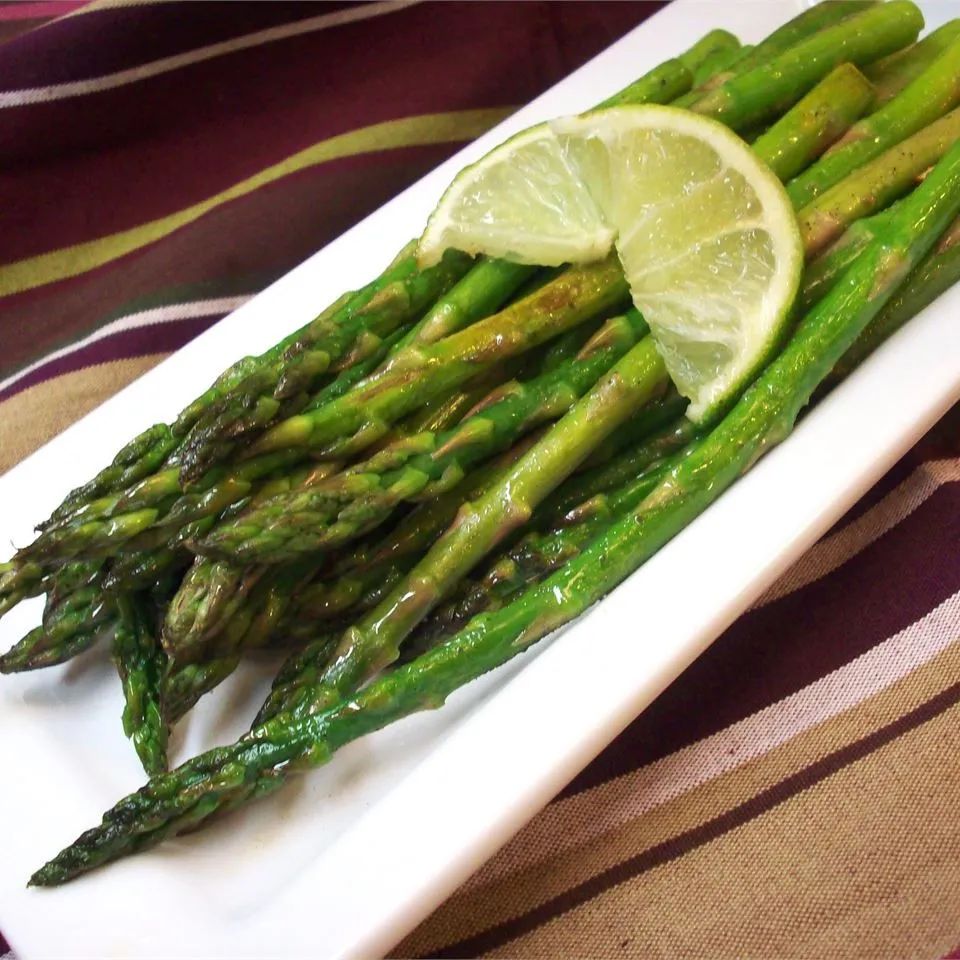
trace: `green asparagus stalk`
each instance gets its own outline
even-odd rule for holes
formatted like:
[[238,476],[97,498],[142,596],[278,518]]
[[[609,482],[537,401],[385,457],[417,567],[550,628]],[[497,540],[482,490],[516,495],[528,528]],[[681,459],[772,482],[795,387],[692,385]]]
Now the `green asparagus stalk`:
[[597,109],[627,104],[644,103],[670,103],[691,89],[693,81],[693,74],[678,58],[666,61],[616,94],[599,103]]
[[797,176],[787,186],[787,192],[796,207],[804,206],[845,177],[896,144],[942,117],[960,103],[960,40],[956,40],[918,77],[899,94],[871,115],[855,124],[827,152],[819,161]]
[[898,201],[887,209],[855,222],[847,229],[837,241],[807,266],[797,298],[796,309],[804,313],[828,291],[871,241],[875,238],[885,222],[896,211],[897,205],[904,201]]
[[747,72],[737,74],[721,86],[705,93],[689,106],[691,110],[716,118],[738,132],[781,113],[799,99],[836,67],[845,62],[860,66],[893,52],[914,41],[923,25],[923,18],[916,6],[908,0],[890,0],[890,2],[869,7],[830,26],[789,47],[785,52]]
[[865,67],[864,72],[874,85],[878,104],[883,105],[895,97],[932,65],[935,60],[955,41],[960,38],[960,18],[948,22],[912,46]]
[[235,562],[276,563],[289,561],[299,554],[331,549],[357,537],[385,521],[401,503],[434,496],[458,484],[473,465],[511,445],[523,433],[566,412],[604,372],[648,332],[640,313],[632,309],[626,315],[609,320],[577,356],[550,372],[525,382],[511,381],[492,393],[461,425],[440,434],[425,432],[395,443],[368,460],[314,486],[276,497],[216,528],[193,547],[198,554]]
[[5,654],[0,657],[0,673],[21,672],[61,663],[91,646],[102,631],[112,623],[115,613],[112,600],[104,596],[102,590],[102,566],[100,562],[68,564],[47,582],[48,597],[44,612],[42,625],[29,632]]
[[[617,518],[634,509],[651,493],[683,454],[679,453],[667,459],[654,462],[622,487],[608,493],[598,493],[566,514],[563,525],[544,532],[533,530],[494,559],[481,576],[462,579],[449,599],[427,617],[404,645],[404,659],[409,660],[455,634],[477,615],[502,608],[521,593],[573,559]],[[284,675],[284,684],[302,686],[307,675],[292,670]],[[274,714],[262,710],[255,720],[256,725],[271,718]]]
[[316,318],[283,339],[261,355],[242,358],[224,372],[206,392],[185,408],[176,421],[173,428],[175,435],[185,436],[215,402],[219,401],[244,380],[263,366],[273,364],[289,351],[301,351],[316,341],[318,332],[322,335],[330,319],[350,317],[357,310],[365,308],[393,284],[406,278],[415,267],[414,261],[417,241],[413,239],[404,246],[379,277],[357,291],[345,293],[319,314]]
[[[410,659],[456,633],[478,614],[501,608],[529,585],[536,583],[573,558],[615,518],[636,507],[682,453],[663,461],[656,461],[621,487],[597,494],[564,513],[561,526],[545,532],[532,531],[494,560],[482,577],[462,580],[451,599],[434,611],[410,638],[404,649],[404,659]],[[896,331],[960,279],[960,217],[951,224],[935,245],[833,368],[823,384],[833,385],[847,376]],[[881,232],[885,221],[897,212],[893,210],[875,218],[868,237],[856,254]],[[269,718],[261,715],[258,722]]]
[[721,57],[730,58],[740,55],[742,51],[742,47],[738,38],[728,31],[721,29],[713,29],[703,36],[690,48],[677,57],[681,64],[695,77],[710,70],[711,66]]
[[[474,565],[496,545],[529,520],[536,506],[569,475],[597,443],[635,412],[666,382],[665,366],[649,336],[634,347],[527,452],[503,478],[474,501],[464,503],[454,523],[421,560],[374,610],[346,631],[320,681],[321,697],[334,701],[398,657],[400,643]],[[302,690],[277,689],[271,696],[269,710],[297,708]]]
[[242,358],[221,374],[215,383],[183,410],[173,425],[157,424],[148,428],[130,442],[118,453],[113,462],[85,484],[70,492],[46,523],[40,525],[40,529],[68,518],[90,501],[121,491],[152,473],[176,452],[182,439],[211,406],[219,401],[262,365],[271,363],[309,336],[312,325],[321,325],[350,305],[363,306],[401,273],[416,251],[416,241],[410,241],[381,276],[361,290],[344,294],[313,321],[282,340],[259,357],[251,356]]
[[90,501],[125,489],[157,470],[180,443],[167,424],[157,424],[148,428],[126,445],[116,456],[112,462],[89,481],[71,491],[53,512],[48,520],[38,526],[41,530],[67,519]]
[[51,637],[41,625],[29,632],[8,651],[0,657],[0,673],[7,674],[45,668],[66,662],[91,648],[101,636],[101,630],[80,630]]
[[722,85],[736,76],[750,72],[768,63],[811,36],[848,18],[853,14],[860,13],[873,4],[862,0],[828,0],[812,6],[779,28],[757,45],[743,51],[725,70],[695,78],[695,89],[677,102],[677,106],[690,107],[705,93]]
[[895,332],[960,279],[960,219],[953,222],[932,250],[916,268],[907,281],[870,323],[847,351],[831,373],[830,382],[834,383],[844,378]]
[[479,319],[497,311],[521,285],[529,280],[538,268],[503,260],[483,258],[478,262],[444,295],[434,304],[414,326],[403,342],[404,347],[414,342],[432,343],[460,330]]
[[837,67],[829,74],[776,123],[752,144],[754,151],[763,158],[780,180],[786,181],[804,169],[810,162],[838,140],[870,107],[875,97],[870,83],[853,64],[845,63]]
[[113,658],[120,676],[124,694],[123,727],[125,733],[132,741],[146,773],[151,776],[167,769],[167,727],[161,713],[160,700],[160,679],[163,673],[165,658],[158,642],[155,619],[147,598],[141,596],[125,595],[117,599],[118,620],[113,643]]
[[378,350],[384,338],[424,310],[467,272],[472,261],[464,254],[449,250],[439,264],[421,271],[413,261],[407,261],[406,273],[381,289],[363,307],[358,307],[356,297],[338,314],[321,324],[317,324],[271,364],[262,364],[226,395],[210,405],[190,431],[179,453],[182,480],[186,483],[202,476],[215,462],[231,452],[241,440],[260,433],[270,425],[304,408],[322,376],[332,369],[346,368]]
[[650,496],[567,565],[499,611],[477,618],[450,641],[364,687],[361,691],[329,703],[320,686],[314,699],[317,711],[280,715],[231,746],[211,751],[152,781],[108,811],[100,826],[88,831],[30,878],[33,885],[54,885],[202,823],[214,813],[277,788],[289,772],[324,763],[344,744],[419,709],[439,706],[453,690],[520,653],[549,632],[577,616],[612,589],[717,498],[759,456],[786,436],[810,395],[960,211],[960,146],[951,150],[831,292],[806,317],[787,346],[712,433],[701,440]]
[[798,213],[798,220],[808,259],[820,253],[840,237],[853,222],[881,210],[911,188],[922,174],[948,151],[960,136],[960,109],[953,111],[875,158],[820,195]]
[[329,629],[317,639],[313,619],[364,612],[379,602],[381,588],[393,589],[397,573],[404,575],[454,519],[464,499],[473,499],[499,479],[533,442],[532,434],[498,457],[474,471],[462,486],[422,504],[405,516],[384,539],[357,547],[334,563],[328,574],[319,566],[320,578],[298,590],[295,596],[278,586],[289,574],[281,568],[266,574],[273,582],[259,582],[250,595],[253,610],[238,610],[221,625],[205,655],[215,658],[203,662],[172,665],[163,685],[164,714],[171,724],[193,706],[200,697],[224,680],[240,662],[238,652],[264,646],[285,631],[292,641],[307,644],[312,658],[322,658],[329,647]]
[[[731,69],[735,63],[754,49],[752,45],[731,44],[718,47],[702,60],[700,64],[693,70],[693,85],[695,91],[702,92],[706,85],[711,83]],[[720,80],[718,85],[725,80]]]
[[180,667],[173,666],[170,672],[164,676],[161,682],[161,700],[162,716],[165,723],[172,725],[184,716],[196,703],[202,695],[215,688],[234,672],[240,662],[240,654],[235,654],[230,656],[199,663],[195,663]]
[[533,295],[496,314],[434,344],[412,346],[396,356],[387,370],[375,375],[344,396],[311,413],[289,418],[262,436],[251,448],[252,455],[294,448],[311,449],[322,456],[339,455],[348,440],[350,453],[369,445],[387,426],[433,397],[462,384],[482,370],[527,351],[595,315],[623,303],[627,297],[627,285],[614,255],[600,262],[570,269]]

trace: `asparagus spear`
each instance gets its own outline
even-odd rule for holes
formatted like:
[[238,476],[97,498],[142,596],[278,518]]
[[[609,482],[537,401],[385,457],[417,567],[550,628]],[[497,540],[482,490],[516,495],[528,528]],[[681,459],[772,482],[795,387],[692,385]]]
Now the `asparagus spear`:
[[332,548],[353,539],[385,521],[399,504],[435,495],[457,484],[474,464],[511,445],[523,432],[561,415],[594,384],[597,378],[648,332],[640,313],[633,310],[607,322],[578,355],[550,372],[525,382],[511,381],[492,393],[471,416],[453,429],[439,434],[424,432],[387,447],[372,458],[314,486],[274,498],[217,527],[193,547],[198,554],[239,562],[275,563],[288,561],[299,554]]
[[448,642],[347,697],[329,702],[321,685],[314,700],[317,711],[282,715],[256,728],[233,746],[212,750],[153,780],[106,812],[101,825],[87,832],[32,876],[32,885],[56,885],[119,857],[149,847],[188,828],[196,828],[211,815],[277,788],[291,771],[324,763],[344,744],[419,709],[439,706],[453,690],[514,656],[557,627],[575,617],[619,583],[712,502],[765,451],[785,437],[812,392],[895,291],[908,271],[929,251],[948,223],[960,213],[960,149],[958,145],[947,155],[833,289],[804,320],[788,345],[711,434],[701,440],[648,498],[567,565],[499,611],[478,618]]
[[937,120],[960,103],[960,40],[955,40],[928,68],[899,94],[871,115],[855,124],[827,152],[819,161],[793,179],[787,186],[787,192],[795,206],[800,207],[809,203],[850,173],[906,138]]
[[[609,432],[640,408],[666,381],[665,366],[649,336],[632,348],[578,403],[495,484],[474,501],[464,503],[454,523],[421,560],[374,610],[345,632],[320,680],[321,696],[332,701],[397,658],[401,641],[488,551],[529,520],[535,508]],[[271,696],[269,710],[295,708],[299,690],[288,700],[288,688],[280,687]]]
[[960,136],[960,109],[953,111],[880,155],[819,196],[799,212],[798,221],[809,259],[819,253],[840,237],[850,224],[883,208],[912,187],[918,178],[947,152]]
[[960,39],[960,19],[950,21],[909,47],[865,67],[864,72],[874,85],[878,104],[883,105],[895,97],[931,65],[955,40]]
[[890,0],[890,2],[870,7],[816,33],[790,47],[778,56],[746,72],[737,74],[721,86],[705,93],[689,106],[694,111],[713,117],[739,131],[777,115],[799,99],[834,68],[845,62],[863,65],[893,52],[914,41],[923,25],[923,18],[916,6],[908,0]]
[[[723,29],[713,29],[707,33],[690,48],[676,57],[680,62],[690,73],[695,79],[698,74],[706,74],[721,57],[730,58],[741,54],[742,49],[739,39],[731,33]],[[714,72],[719,68],[713,67]]]
[[386,426],[434,396],[455,387],[485,369],[528,350],[587,319],[626,301],[627,287],[615,256],[596,263],[570,269],[534,294],[487,319],[431,345],[414,346],[397,355],[387,370],[375,375],[344,396],[318,410],[287,419],[262,436],[251,449],[252,455],[299,447],[313,450],[324,456],[340,454],[346,440],[353,440],[350,453],[367,446]]
[[318,379],[339,364],[348,367],[378,349],[383,338],[420,313],[468,271],[472,259],[463,254],[451,250],[436,266],[420,270],[413,259],[406,259],[404,273],[383,287],[361,307],[354,297],[342,310],[322,323],[316,323],[272,363],[261,364],[228,393],[209,406],[191,429],[179,454],[183,482],[199,478],[217,459],[221,460],[244,438],[261,432],[271,424],[303,408],[316,387]]
[[[274,591],[274,583],[259,582],[251,593],[252,611],[235,610],[234,617],[242,621],[238,628],[231,617],[219,628],[207,654],[215,658],[204,662],[173,665],[163,683],[164,714],[171,723],[233,671],[239,661],[238,651],[262,646],[285,629],[293,640],[313,641],[308,648],[314,657],[322,657],[330,638],[298,635],[306,632],[313,618],[369,609],[378,601],[377,590],[385,584],[392,589],[397,571],[404,575],[453,520],[464,499],[474,498],[498,479],[523,454],[534,438],[530,435],[506,452],[473,472],[462,486],[420,505],[403,518],[384,540],[353,547],[350,553],[340,558],[326,575],[298,590],[296,596],[282,590]],[[284,579],[287,571],[270,571],[269,578]]]
[[[682,453],[663,461],[656,461],[619,488],[598,493],[564,513],[561,526],[543,533],[534,530],[493,561],[481,578],[463,580],[450,600],[431,614],[410,639],[403,653],[407,660],[460,630],[475,615],[502,607],[528,585],[539,581],[573,557],[616,517],[636,507]],[[832,369],[822,385],[833,385],[847,376],[896,331],[960,279],[960,217],[954,221]],[[857,255],[877,235],[896,210],[889,211],[856,225],[872,223],[869,234],[857,251]]]
[[647,74],[617,93],[598,104],[598,109],[626,104],[647,103],[669,103],[690,90],[693,80],[692,73],[679,57],[662,63]]
[[810,162],[838,140],[869,108],[874,98],[871,84],[852,64],[844,63],[833,70],[787,113],[752,144],[754,151],[763,158],[780,179],[786,181],[804,169]]
[[960,279],[960,219],[953,222],[924,260],[919,264],[909,278],[855,341],[831,373],[830,382],[835,382],[844,378],[882,343],[913,317]]
[[160,709],[159,686],[165,660],[157,638],[156,623],[147,598],[141,596],[125,595],[116,600],[119,616],[113,643],[113,657],[121,679],[124,694],[123,727],[125,733],[132,741],[146,773],[151,776],[167,769],[166,749],[167,745],[167,728]]
[[48,520],[38,525],[41,530],[68,518],[87,503],[100,497],[122,490],[155,471],[176,448],[179,441],[167,424],[157,424],[148,428],[122,448],[112,462],[89,481],[71,491],[53,512]]
[[[704,90],[708,84],[719,85],[728,77],[720,78],[731,69],[736,62],[743,58],[755,48],[750,45],[740,45],[738,42],[736,46],[732,45],[719,47],[701,61],[696,69],[692,71],[694,90],[698,93],[690,92],[695,96]],[[682,101],[683,97],[677,100]]]
[[901,201],[896,202],[887,209],[855,222],[849,226],[838,240],[807,266],[798,296],[796,308],[804,312],[825,294],[874,238]]
[[103,596],[101,563],[70,564],[63,574],[64,582],[60,587],[55,582],[49,585],[50,593],[45,607],[42,625],[30,631],[0,658],[0,673],[20,672],[44,667],[63,662],[91,647],[102,631],[112,624],[115,612],[112,600]]
[[749,72],[770,62],[791,48],[828,27],[835,25],[855,13],[860,13],[872,4],[863,0],[828,0],[810,7],[772,33],[759,44],[743,51],[741,56],[733,60],[726,70],[696,79],[695,89],[677,101],[678,106],[688,107],[694,103],[705,93],[722,85],[737,75]]
[[210,407],[221,399],[261,365],[271,363],[297,344],[301,337],[308,336],[312,324],[322,324],[353,302],[362,307],[382,288],[395,279],[395,274],[415,253],[416,241],[410,241],[379,278],[359,291],[344,294],[313,321],[287,337],[258,357],[248,356],[234,363],[205,391],[182,411],[172,426],[165,424],[153,425],[132,440],[118,453],[113,462],[85,484],[70,492],[41,528],[66,519],[90,501],[122,490],[152,473],[177,450],[183,437]]

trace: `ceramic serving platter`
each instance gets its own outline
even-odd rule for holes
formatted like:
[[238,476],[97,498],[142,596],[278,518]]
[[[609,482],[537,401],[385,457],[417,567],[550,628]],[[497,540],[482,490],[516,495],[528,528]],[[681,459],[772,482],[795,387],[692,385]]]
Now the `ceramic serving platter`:
[[[30,873],[144,778],[120,727],[121,698],[112,669],[101,654],[89,654],[63,667],[0,681],[0,928],[22,958],[372,957],[386,953],[528,820],[703,650],[960,396],[960,287],[930,306],[804,420],[792,436],[605,601],[531,652],[454,695],[442,710],[416,716],[344,749],[329,766],[300,779],[278,794],[199,833],[49,892],[24,888]],[[260,350],[305,322],[344,289],[364,284],[419,228],[452,175],[502,139],[534,122],[587,108],[716,25],[754,42],[801,9],[798,2],[678,0],[154,369],[0,479],[0,543],[22,545],[67,489],[84,480],[111,457],[122,441],[153,422],[169,419],[233,358]],[[269,682],[269,667],[253,664],[204,701],[174,740],[175,759],[235,738],[249,721]],[[40,603],[32,601],[0,621],[0,650],[38,622]],[[930,27],[958,14],[956,1],[923,4]]]

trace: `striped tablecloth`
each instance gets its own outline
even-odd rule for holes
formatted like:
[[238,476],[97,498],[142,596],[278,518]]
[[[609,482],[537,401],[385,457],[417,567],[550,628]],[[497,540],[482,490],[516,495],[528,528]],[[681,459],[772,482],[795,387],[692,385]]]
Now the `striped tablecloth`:
[[[0,5],[0,466],[3,471],[508,113],[578,66],[656,9],[651,3],[292,3],[178,4],[103,0],[86,6],[70,2]],[[397,956],[557,956],[942,957],[960,945],[960,550],[960,407],[940,424],[820,543],[536,819],[398,948]]]

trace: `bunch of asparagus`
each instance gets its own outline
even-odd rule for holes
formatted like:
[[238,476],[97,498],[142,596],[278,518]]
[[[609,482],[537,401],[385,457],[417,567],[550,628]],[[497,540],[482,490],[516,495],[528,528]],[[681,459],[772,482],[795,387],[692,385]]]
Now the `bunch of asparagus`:
[[[752,48],[719,29],[600,104],[673,103],[730,125],[784,183],[796,210],[808,261],[788,342],[744,394],[706,423],[689,422],[615,259],[550,271],[451,251],[434,267],[420,269],[413,242],[369,285],[346,295],[266,353],[237,361],[171,424],[158,424],[131,441],[103,471],[67,496],[31,542],[0,568],[0,615],[28,596],[46,595],[43,622],[0,658],[2,672],[34,669],[67,660],[108,637],[126,700],[123,725],[152,779],[32,877],[35,884],[55,884],[188,829],[278,787],[294,772],[326,762],[341,745],[419,709],[439,706],[454,689],[509,659],[598,601],[711,503],[767,450],[786,436],[815,391],[835,382],[954,281],[960,270],[960,20],[918,41],[923,17],[909,0],[830,0],[806,11]],[[246,657],[265,648],[290,648],[269,695],[246,736],[165,773],[168,729]]]

